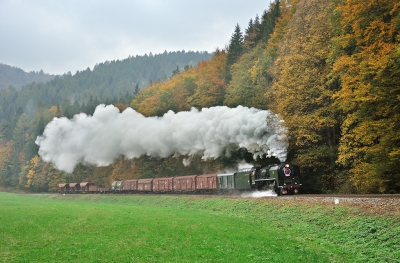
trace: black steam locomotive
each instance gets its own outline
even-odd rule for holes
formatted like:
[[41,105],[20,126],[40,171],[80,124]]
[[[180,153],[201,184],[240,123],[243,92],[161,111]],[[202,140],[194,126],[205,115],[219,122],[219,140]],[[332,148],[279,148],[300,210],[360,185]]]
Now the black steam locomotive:
[[295,194],[299,193],[299,188],[301,187],[300,178],[300,168],[296,165],[282,164],[278,165],[276,164],[265,167],[253,167],[251,174],[252,179],[254,182],[254,188],[260,190],[266,189],[270,189],[274,190],[279,195],[291,194]]

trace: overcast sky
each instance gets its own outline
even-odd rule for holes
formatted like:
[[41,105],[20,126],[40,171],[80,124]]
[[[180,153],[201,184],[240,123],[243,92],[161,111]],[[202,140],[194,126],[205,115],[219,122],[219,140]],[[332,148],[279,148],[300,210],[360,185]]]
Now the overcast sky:
[[21,68],[26,71],[42,71],[52,74],[62,74],[71,71],[72,75],[78,70],[82,70],[108,60],[124,59],[131,55],[157,54],[166,51],[176,51],[180,50],[205,51],[213,52],[217,48],[223,48],[228,44],[236,24],[239,24],[243,32],[247,26],[250,19],[254,19],[257,14],[261,16],[264,11],[268,9],[270,0],[113,0],[0,0],[0,63]]

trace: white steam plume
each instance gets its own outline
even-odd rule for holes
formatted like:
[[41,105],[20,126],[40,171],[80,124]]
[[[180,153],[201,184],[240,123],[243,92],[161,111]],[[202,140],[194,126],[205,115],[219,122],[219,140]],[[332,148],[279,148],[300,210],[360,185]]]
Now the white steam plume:
[[39,147],[39,154],[45,162],[51,162],[60,170],[71,173],[78,163],[106,166],[110,164],[118,157],[136,158],[145,155],[164,158],[176,153],[186,155],[202,154],[204,159],[211,158],[216,158],[239,148],[245,148],[255,156],[275,156],[283,162],[286,158],[288,144],[288,132],[284,125],[284,121],[270,111],[260,110],[239,106],[235,108],[221,107],[204,108],[200,111],[194,108],[190,111],[176,113],[169,111],[162,117],[145,117],[129,107],[121,113],[112,105],[98,105],[92,117],[83,113],[75,115],[71,120],[64,117],[60,118],[54,118],[46,127],[42,136],[37,137],[36,143]]
[[269,190],[265,191],[258,191],[247,193],[245,193],[241,194],[241,197],[244,198],[255,198],[272,197],[277,197],[277,194],[272,190]]

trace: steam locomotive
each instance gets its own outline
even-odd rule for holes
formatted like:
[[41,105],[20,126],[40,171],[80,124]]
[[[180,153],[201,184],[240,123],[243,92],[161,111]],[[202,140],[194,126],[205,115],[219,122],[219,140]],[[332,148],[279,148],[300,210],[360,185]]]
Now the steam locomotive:
[[298,194],[301,187],[300,178],[300,170],[297,165],[283,164],[275,164],[267,166],[255,166],[251,168],[242,169],[234,173],[191,175],[163,178],[152,178],[114,181],[110,188],[100,186],[90,182],[74,183],[65,183],[59,184],[59,192],[64,194],[67,193],[161,193],[208,193],[212,194],[225,193],[232,193],[250,191],[256,191],[273,190],[279,195]]

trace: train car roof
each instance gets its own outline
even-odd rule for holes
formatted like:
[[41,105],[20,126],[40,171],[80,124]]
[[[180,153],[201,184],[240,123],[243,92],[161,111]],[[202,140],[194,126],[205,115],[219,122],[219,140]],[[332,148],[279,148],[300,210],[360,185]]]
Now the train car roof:
[[224,173],[222,174],[217,174],[217,177],[226,176],[231,176],[235,174],[233,173]]

